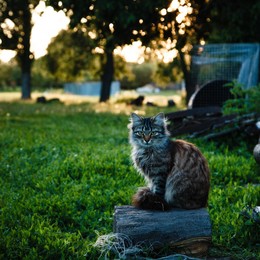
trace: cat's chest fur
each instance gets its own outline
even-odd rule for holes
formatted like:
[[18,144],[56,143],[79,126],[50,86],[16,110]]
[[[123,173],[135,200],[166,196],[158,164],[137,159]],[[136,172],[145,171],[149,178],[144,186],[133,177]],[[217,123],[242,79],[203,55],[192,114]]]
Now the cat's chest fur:
[[157,174],[159,174],[159,168],[161,173],[162,171],[166,173],[169,171],[170,166],[171,158],[169,151],[166,149],[156,149],[152,147],[148,147],[150,148],[136,148],[133,150],[132,157],[135,165],[138,170],[142,173],[147,176]]

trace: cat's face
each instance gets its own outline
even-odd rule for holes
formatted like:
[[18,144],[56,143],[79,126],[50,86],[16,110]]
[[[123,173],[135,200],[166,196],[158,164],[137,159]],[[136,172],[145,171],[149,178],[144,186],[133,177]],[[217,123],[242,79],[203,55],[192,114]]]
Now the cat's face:
[[131,116],[131,122],[128,127],[129,127],[130,131],[130,142],[137,145],[147,147],[160,144],[166,140],[168,140],[169,133],[167,130],[166,125],[166,121],[163,113],[160,113],[154,117],[146,118],[139,117],[137,114],[133,113]]

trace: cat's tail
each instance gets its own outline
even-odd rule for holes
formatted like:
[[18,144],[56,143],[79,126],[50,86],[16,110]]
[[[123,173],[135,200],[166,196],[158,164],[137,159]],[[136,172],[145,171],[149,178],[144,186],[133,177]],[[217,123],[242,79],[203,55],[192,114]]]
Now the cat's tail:
[[160,210],[164,211],[169,209],[170,208],[166,201],[161,197],[155,194],[147,187],[142,187],[144,188],[139,188],[139,189],[132,199],[132,203],[135,207],[143,209],[156,210]]

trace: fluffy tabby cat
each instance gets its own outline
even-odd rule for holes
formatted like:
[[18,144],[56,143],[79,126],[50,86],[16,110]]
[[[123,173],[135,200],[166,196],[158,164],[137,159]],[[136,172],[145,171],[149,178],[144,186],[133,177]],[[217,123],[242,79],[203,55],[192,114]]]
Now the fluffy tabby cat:
[[132,159],[136,168],[145,178],[149,187],[140,188],[137,193],[133,196],[133,205],[140,208],[145,209],[166,210],[173,207],[188,209],[194,209],[207,206],[208,195],[209,191],[209,168],[206,160],[198,148],[194,145],[185,141],[179,140],[171,141],[164,114],[162,113],[150,118],[143,118],[134,113],[131,116],[131,122],[128,126],[130,133],[129,139],[132,146]]

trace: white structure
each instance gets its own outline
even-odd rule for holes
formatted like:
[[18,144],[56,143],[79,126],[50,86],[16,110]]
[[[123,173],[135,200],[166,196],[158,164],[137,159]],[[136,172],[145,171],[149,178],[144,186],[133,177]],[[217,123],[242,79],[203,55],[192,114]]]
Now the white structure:
[[[93,82],[75,83],[66,83],[64,84],[64,88],[65,92],[68,92],[74,94],[80,95],[95,96],[99,96],[101,91],[101,82],[99,81],[94,82],[93,80]],[[120,93],[120,82],[118,81],[113,81],[111,85],[111,90],[110,94],[111,96],[117,94],[119,91]]]
[[160,89],[156,87],[152,84],[147,84],[142,87],[137,88],[136,91],[139,93],[159,93],[160,91]]

